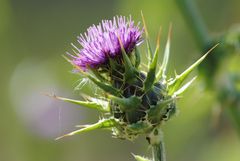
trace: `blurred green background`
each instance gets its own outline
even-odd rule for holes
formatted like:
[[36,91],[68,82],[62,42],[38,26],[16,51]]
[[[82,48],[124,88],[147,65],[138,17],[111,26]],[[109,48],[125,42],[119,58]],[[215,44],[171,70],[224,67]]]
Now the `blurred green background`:
[[[57,0],[0,0],[0,91],[0,161],[121,161],[134,160],[131,153],[149,156],[151,152],[144,138],[139,138],[133,143],[112,138],[108,131],[96,131],[83,134],[58,141],[53,141],[56,137],[73,130],[75,125],[93,123],[97,121],[99,117],[97,112],[65,103],[47,97],[41,94],[45,92],[71,98],[79,98],[81,91],[73,90],[79,82],[79,76],[71,73],[72,66],[64,60],[62,55],[71,49],[70,43],[76,43],[76,36],[85,31],[87,27],[104,19],[110,19],[115,15],[127,15],[131,14],[136,21],[141,20],[140,15],[141,9],[144,13],[151,39],[155,40],[160,24],[163,29],[162,42],[165,43],[168,26],[172,21],[173,27],[170,71],[182,71],[197,59],[202,53],[198,49],[191,33],[182,16],[173,0],[117,0],[113,1],[109,0],[96,1],[90,0],[69,1]],[[168,161],[240,161],[240,142],[239,137],[225,114],[220,114],[217,101],[216,90],[205,90],[203,81],[200,76],[192,87],[184,94],[184,98],[179,100],[178,104],[180,111],[179,115],[164,125],[165,141]],[[195,0],[198,7],[212,35],[218,35],[230,29],[232,25],[240,22],[240,0]],[[220,71],[225,72],[232,70],[239,71],[238,63],[240,57],[238,53],[234,56],[228,57]],[[86,86],[82,90],[92,93],[91,87]],[[174,72],[169,72],[170,76]]]

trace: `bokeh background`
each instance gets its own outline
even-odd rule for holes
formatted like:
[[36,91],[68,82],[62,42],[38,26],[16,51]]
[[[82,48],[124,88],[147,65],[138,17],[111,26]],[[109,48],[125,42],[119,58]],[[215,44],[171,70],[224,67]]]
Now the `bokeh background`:
[[[65,1],[61,0],[0,0],[0,136],[0,161],[126,161],[134,160],[131,153],[149,156],[151,152],[143,136],[134,142],[124,141],[112,138],[108,131],[95,131],[57,141],[53,139],[76,128],[75,125],[93,123],[97,121],[99,117],[97,112],[55,100],[43,95],[43,93],[54,93],[61,96],[72,98],[80,98],[81,91],[76,88],[79,83],[79,76],[71,73],[72,67],[62,56],[71,49],[70,43],[76,43],[76,36],[85,31],[87,27],[104,19],[110,19],[115,15],[131,15],[137,21],[141,20],[140,15],[141,9],[144,13],[151,39],[155,40],[160,24],[163,28],[162,43],[165,43],[169,24],[173,23],[173,31],[169,75],[173,75],[174,68],[179,73],[196,60],[202,53],[198,48],[193,36],[173,0],[104,0],[100,1],[94,0]],[[168,161],[240,161],[240,138],[226,113],[221,114],[218,104],[216,91],[210,89],[206,90],[201,75],[194,84],[184,95],[183,99],[180,99],[178,104],[180,111],[177,117],[175,117],[164,126],[165,140]],[[235,24],[240,23],[240,0],[194,0],[205,21],[211,35],[218,35],[229,30]],[[224,66],[219,69],[219,73],[231,70],[239,71],[239,63],[240,57],[237,53],[227,57]],[[86,86],[81,90],[90,93],[94,91],[90,86]],[[197,69],[194,74],[197,75]]]

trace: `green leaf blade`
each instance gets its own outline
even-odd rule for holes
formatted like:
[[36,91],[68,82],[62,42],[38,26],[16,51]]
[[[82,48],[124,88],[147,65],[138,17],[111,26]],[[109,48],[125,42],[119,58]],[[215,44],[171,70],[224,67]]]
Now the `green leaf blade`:
[[147,38],[145,38],[147,45],[147,53],[149,60],[148,64],[150,65],[151,62],[153,57],[153,54],[150,43],[149,36],[146,23],[146,22],[142,11],[141,14],[144,27],[145,37]]
[[156,69],[157,64],[159,55],[159,44],[156,48],[156,49],[153,60],[150,66],[149,70],[147,74],[147,76],[144,82],[144,91],[148,91],[151,88],[155,81]]
[[121,48],[123,58],[125,70],[124,75],[125,82],[130,82],[135,79],[136,79],[137,70],[136,69],[133,65],[126,52],[124,48],[121,40],[120,37],[118,37]]
[[56,140],[62,139],[62,138],[66,137],[71,136],[85,132],[87,132],[98,129],[110,128],[116,126],[117,123],[115,119],[104,119],[102,120],[98,120],[100,121],[94,124],[90,125],[83,126],[85,127],[80,129],[79,129],[70,133],[66,134],[55,139]]
[[193,78],[179,89],[175,92],[174,92],[173,96],[177,96],[176,97],[182,94],[186,91],[186,88],[187,90],[189,86],[193,83],[196,78],[196,76]]
[[156,78],[158,78],[155,80],[159,81],[162,78],[164,81],[166,78],[166,72],[169,59],[170,53],[171,38],[172,30],[172,25],[170,24],[168,35],[168,37],[164,52],[164,54],[163,61],[158,73],[157,74]]
[[63,101],[71,103],[82,106],[92,109],[95,109],[102,112],[109,112],[110,110],[108,106],[108,103],[102,100],[100,100],[99,101],[99,102],[101,101],[101,103],[95,102],[99,99],[94,99],[96,100],[94,101],[88,102],[90,101],[83,101],[72,99],[61,97],[55,95],[45,94],[47,96]]
[[169,83],[169,94],[171,95],[180,87],[182,83],[193,70],[194,69],[205,59],[210,52],[218,46],[218,44],[216,44],[216,45],[212,47],[209,51],[200,58],[193,64],[182,73],[179,75],[177,75],[175,79]]
[[153,85],[155,81],[156,75],[155,77],[156,73],[156,70],[158,61],[159,53],[160,39],[161,27],[160,29],[157,40],[157,44],[154,55],[153,59],[149,67],[149,72],[148,70],[147,76],[144,82],[144,86],[143,88],[145,92],[149,90]]
[[93,82],[100,88],[104,91],[110,94],[117,96],[121,95],[120,94],[119,90],[108,84],[102,82],[90,75],[88,75],[88,78]]
[[110,96],[108,97],[116,103],[119,104],[122,111],[131,111],[135,109],[140,106],[141,102],[141,99],[140,98],[136,96],[132,96],[128,98],[123,98],[112,96]]

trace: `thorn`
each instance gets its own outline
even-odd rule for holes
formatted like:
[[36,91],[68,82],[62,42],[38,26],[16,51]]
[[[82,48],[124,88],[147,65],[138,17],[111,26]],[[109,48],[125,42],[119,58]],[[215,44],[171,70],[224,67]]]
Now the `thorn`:
[[168,36],[168,40],[166,41],[170,41],[172,36],[172,23],[170,23],[169,26]]
[[220,43],[218,43],[215,45],[206,52],[206,54],[203,54],[207,56],[210,52],[216,48]]
[[69,62],[71,64],[83,74],[85,74],[86,75],[82,69],[78,66],[74,64],[71,60],[64,55],[61,56],[66,60],[68,61],[66,62]]
[[69,135],[65,135],[58,137],[53,140],[57,141],[61,139],[68,136]]
[[174,71],[175,77],[179,76],[178,75],[176,71],[176,68]]
[[144,16],[142,11],[141,10],[141,15],[144,27],[145,33],[147,38],[149,38],[149,36],[146,24]]
[[124,50],[124,48],[120,37],[117,33],[117,37],[120,44],[121,49]]
[[160,26],[157,39],[157,47],[155,48],[159,48],[160,46],[160,38],[162,31],[162,27]]

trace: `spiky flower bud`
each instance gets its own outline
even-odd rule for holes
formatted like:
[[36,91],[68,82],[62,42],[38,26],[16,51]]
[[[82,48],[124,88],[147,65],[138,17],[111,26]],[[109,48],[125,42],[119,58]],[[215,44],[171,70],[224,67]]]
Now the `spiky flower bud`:
[[[83,106],[96,109],[104,113],[104,118],[97,123],[92,125],[88,125],[78,130],[58,138],[60,138],[95,129],[104,128],[112,130],[114,136],[118,138],[132,140],[142,134],[146,135],[150,144],[154,144],[159,141],[153,135],[158,136],[160,132],[158,130],[162,123],[170,119],[176,113],[176,99],[193,81],[195,77],[183,86],[182,84],[192,70],[203,61],[207,54],[202,57],[181,74],[174,77],[176,78],[167,78],[166,73],[170,49],[170,45],[171,27],[170,27],[166,46],[162,63],[158,65],[158,60],[160,40],[160,33],[158,36],[156,50],[153,52],[151,47],[145,22],[143,17],[144,30],[139,28],[139,24],[135,26],[130,16],[128,19],[122,16],[119,17],[114,17],[113,20],[104,20],[98,25],[89,27],[86,33],[78,38],[78,41],[82,47],[80,49],[73,44],[75,55],[69,54],[71,58],[67,60],[73,65],[75,69],[85,77],[90,80],[105,93],[97,98],[88,97],[86,101],[81,101],[57,97],[56,98]],[[147,47],[147,57],[149,58],[148,67],[146,71],[141,70],[143,65],[141,62],[141,55],[137,47],[143,40],[142,32],[146,33],[145,40]]]

